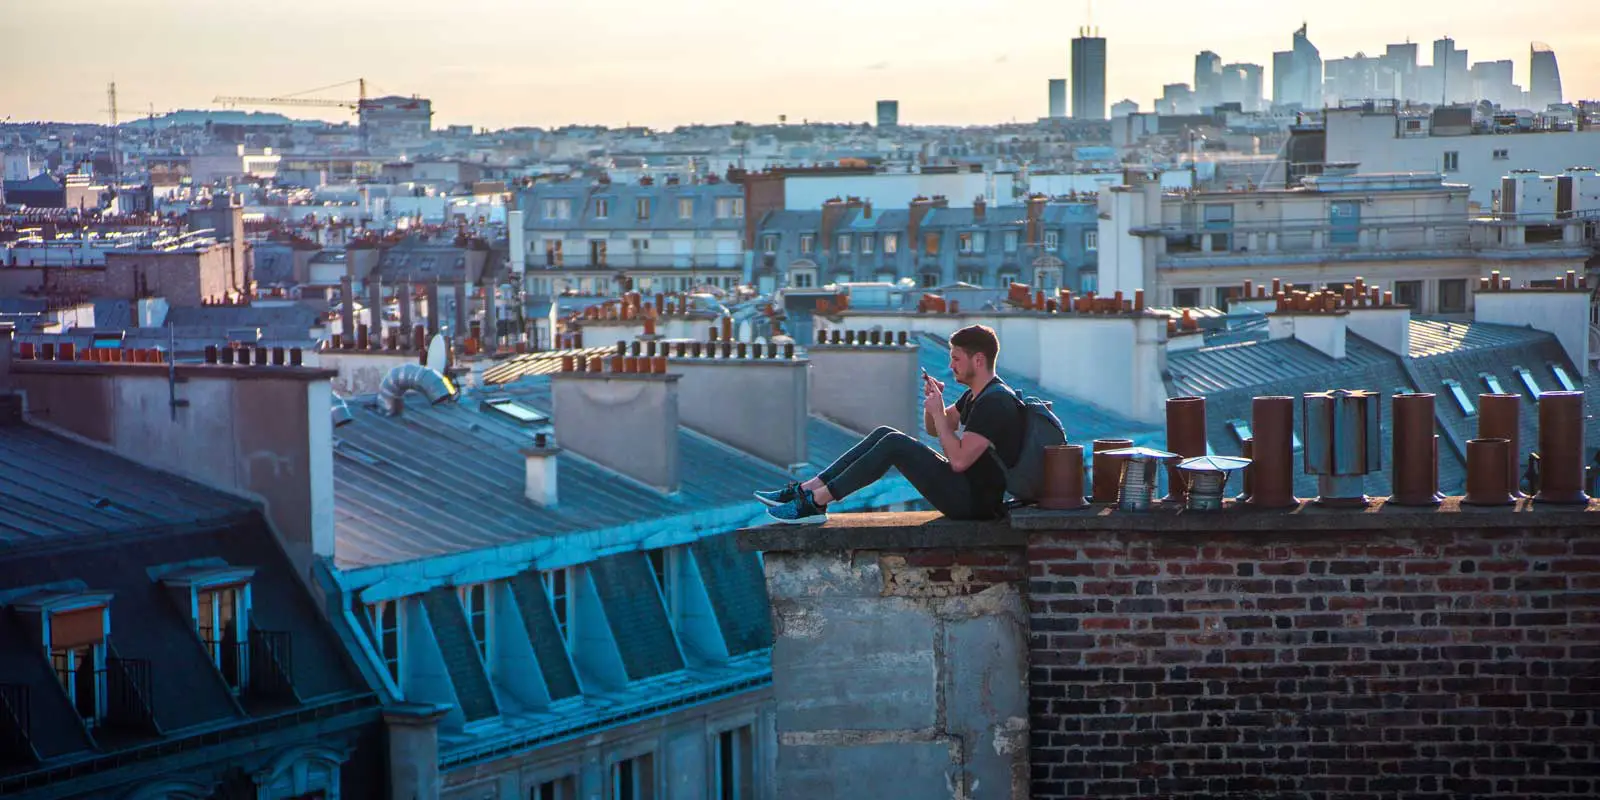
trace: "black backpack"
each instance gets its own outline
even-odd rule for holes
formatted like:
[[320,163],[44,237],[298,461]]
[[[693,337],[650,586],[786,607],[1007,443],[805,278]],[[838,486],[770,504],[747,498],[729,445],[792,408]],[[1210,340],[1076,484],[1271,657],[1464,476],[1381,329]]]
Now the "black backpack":
[[988,451],[1005,474],[1007,491],[1022,505],[1034,504],[1043,494],[1043,468],[1045,447],[1064,445],[1066,440],[1063,424],[1051,409],[1051,404],[1037,397],[1021,397],[1012,388],[1000,381],[994,381],[973,399],[973,407],[985,395],[999,387],[1017,403],[1022,419],[1021,443],[1016,464],[1007,465],[991,441]]

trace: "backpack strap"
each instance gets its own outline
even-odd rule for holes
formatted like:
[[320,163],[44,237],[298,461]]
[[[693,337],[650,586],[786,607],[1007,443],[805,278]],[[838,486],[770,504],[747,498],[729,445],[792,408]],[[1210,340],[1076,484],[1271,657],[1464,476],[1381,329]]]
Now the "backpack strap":
[[[1027,406],[1020,395],[1001,379],[996,378],[973,398],[970,408],[975,409],[978,402],[992,390],[1002,387],[1012,396],[1016,403],[1019,420],[1022,426],[1022,430],[1025,431]],[[1003,473],[1010,469],[999,454],[995,442],[988,442],[987,452],[1001,469]]]

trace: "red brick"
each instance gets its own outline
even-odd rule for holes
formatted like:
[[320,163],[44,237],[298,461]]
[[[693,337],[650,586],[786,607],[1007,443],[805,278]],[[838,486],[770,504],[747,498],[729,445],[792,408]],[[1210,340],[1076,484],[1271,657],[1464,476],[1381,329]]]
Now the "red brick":
[[1334,611],[1367,609],[1379,607],[1379,601],[1375,598],[1364,596],[1336,596],[1328,597],[1329,608]]
[[1261,598],[1256,601],[1256,608],[1265,611],[1282,611],[1303,610],[1307,608],[1308,600],[1304,597],[1269,597]]
[[1515,559],[1496,559],[1477,562],[1477,569],[1481,572],[1501,573],[1524,572],[1530,568],[1527,560]]
[[1233,563],[1217,562],[1201,562],[1188,564],[1168,564],[1168,571],[1174,574],[1209,576],[1233,576],[1236,571],[1236,567]]
[[1079,560],[1080,549],[1073,546],[1051,545],[1032,545],[1027,550],[1027,557],[1030,562],[1051,561],[1064,561]]
[[1151,548],[1151,559],[1158,560],[1177,559],[1194,560],[1199,558],[1199,549],[1195,546],[1173,545],[1162,545]]
[[1082,620],[1081,625],[1082,630],[1131,630],[1131,620],[1126,617],[1095,617]]
[[1234,649],[1226,652],[1226,661],[1230,663],[1273,663],[1276,658],[1276,651],[1268,649]]
[[978,552],[956,551],[955,563],[959,565],[974,566],[1020,566],[1023,562],[1022,554],[1018,552],[1014,553],[1000,552]]
[[1196,630],[1200,628],[1199,620],[1195,617],[1179,616],[1164,616],[1151,619],[1152,627],[1157,630]]
[[1105,547],[1085,546],[1081,548],[1081,558],[1088,560],[1114,560],[1127,558],[1129,554],[1126,549]]
[[1088,665],[1134,664],[1139,663],[1139,652],[1135,650],[1115,651],[1108,651],[1101,650],[1084,653],[1084,663]]
[[1266,561],[1272,559],[1272,549],[1268,547],[1254,546],[1225,546],[1220,548],[1215,558],[1232,561]]
[[1576,573],[1600,573],[1600,559],[1558,559],[1551,564],[1551,569],[1556,572]]
[[1302,562],[1272,562],[1260,564],[1258,570],[1261,574],[1271,576],[1295,576],[1307,574],[1307,565]]
[[1126,581],[1093,581],[1084,583],[1081,590],[1082,594],[1099,595],[1122,595],[1131,594],[1133,590],[1133,583]]
[[1147,562],[1135,562],[1133,563],[1118,563],[1113,566],[1112,573],[1118,577],[1136,576],[1149,577],[1160,575],[1161,569],[1158,564]]
[[1410,575],[1436,575],[1448,573],[1455,567],[1455,563],[1448,561],[1407,561],[1404,565],[1404,573]]
[[1046,565],[1046,574],[1054,576],[1073,577],[1095,576],[1095,564],[1083,562],[1054,562]]
[[1563,540],[1526,541],[1521,548],[1522,553],[1529,556],[1539,557],[1560,556],[1570,554],[1570,542]]
[[1442,577],[1437,580],[1436,584],[1439,591],[1462,593],[1485,592],[1490,591],[1491,581],[1487,578],[1449,577]]
[[1396,558],[1413,556],[1416,552],[1413,548],[1401,545],[1385,544],[1368,544],[1363,551],[1365,556],[1379,558]]
[[1494,554],[1494,548],[1492,544],[1481,542],[1453,544],[1442,549],[1441,555],[1446,558],[1479,557],[1486,557]]
[[1572,542],[1571,549],[1573,555],[1584,556],[1600,556],[1600,540],[1587,539]]
[[1343,554],[1342,548],[1338,545],[1316,544],[1297,544],[1289,548],[1291,558],[1306,560],[1336,558]]

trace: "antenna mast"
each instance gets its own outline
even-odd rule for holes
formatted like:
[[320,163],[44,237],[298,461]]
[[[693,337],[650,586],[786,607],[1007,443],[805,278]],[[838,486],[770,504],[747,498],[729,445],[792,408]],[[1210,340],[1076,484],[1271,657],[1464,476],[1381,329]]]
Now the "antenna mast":
[[118,119],[116,85],[114,81],[108,84],[107,92],[109,105],[111,145],[111,174],[113,181],[113,193],[117,190],[120,183],[120,165]]

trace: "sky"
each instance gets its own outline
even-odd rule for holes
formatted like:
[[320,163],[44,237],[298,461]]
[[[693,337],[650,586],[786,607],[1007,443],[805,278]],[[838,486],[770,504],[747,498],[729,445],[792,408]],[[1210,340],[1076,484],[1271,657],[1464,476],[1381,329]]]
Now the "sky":
[[[1293,32],[1304,22],[1325,59],[1382,52],[1387,42],[1418,41],[1427,64],[1433,39],[1451,35],[1472,61],[1512,59],[1517,83],[1527,87],[1529,42],[1547,42],[1558,55],[1567,99],[1600,98],[1600,2],[1585,0],[1104,0],[1090,8],[1086,0],[279,0],[255,3],[208,0],[0,0],[0,38],[8,52],[0,92],[0,120],[101,121],[107,119],[106,83],[116,81],[121,115],[213,108],[215,95],[281,96],[365,76],[373,93],[418,95],[432,99],[436,125],[467,124],[490,128],[584,124],[669,126],[696,122],[869,121],[877,99],[899,99],[902,124],[975,124],[1031,120],[1046,114],[1047,78],[1070,76],[1070,39],[1090,20],[1108,40],[1108,101],[1131,97],[1147,111],[1165,83],[1192,82],[1194,54],[1213,49],[1227,62],[1260,63],[1270,69],[1272,51],[1289,49]],[[301,117],[342,118],[338,110],[260,107]],[[352,85],[316,96],[353,99]]]

